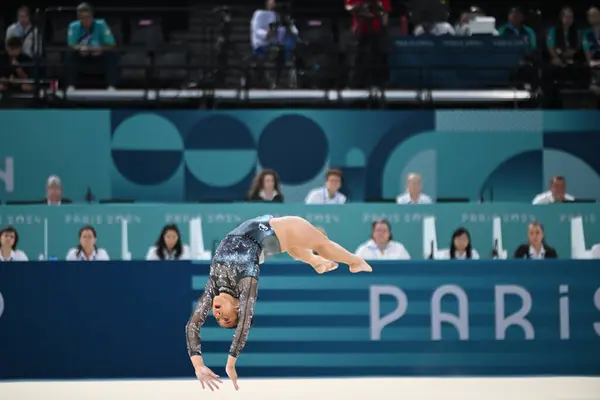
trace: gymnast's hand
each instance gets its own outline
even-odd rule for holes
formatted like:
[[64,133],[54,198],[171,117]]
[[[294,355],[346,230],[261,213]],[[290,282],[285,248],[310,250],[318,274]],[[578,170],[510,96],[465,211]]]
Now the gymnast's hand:
[[236,371],[235,364],[237,360],[238,359],[229,355],[226,367],[226,372],[228,376],[231,380],[234,386],[235,390],[239,390],[239,387],[237,383],[238,376]]
[[195,369],[195,373],[198,379],[202,385],[202,388],[205,389],[205,383],[212,392],[215,389],[219,389],[217,382],[222,383],[218,375],[217,375],[211,370],[205,366],[197,366]]

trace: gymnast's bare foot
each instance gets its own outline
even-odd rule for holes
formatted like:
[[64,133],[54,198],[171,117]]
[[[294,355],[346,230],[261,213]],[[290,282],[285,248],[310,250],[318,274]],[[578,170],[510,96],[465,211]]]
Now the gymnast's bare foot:
[[338,268],[338,264],[332,261],[331,261],[319,256],[316,256],[315,261],[311,264],[312,266],[318,274],[321,274],[332,271]]
[[363,261],[357,264],[351,264],[349,269],[351,273],[368,272],[372,272],[372,268],[367,262]]

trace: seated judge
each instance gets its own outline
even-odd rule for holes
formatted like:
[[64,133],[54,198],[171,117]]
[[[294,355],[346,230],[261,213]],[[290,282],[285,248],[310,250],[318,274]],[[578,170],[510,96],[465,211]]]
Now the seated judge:
[[53,175],[48,178],[46,189],[46,198],[40,201],[41,204],[45,204],[53,206],[59,206],[63,204],[69,204],[73,202],[71,200],[63,197],[63,193],[61,179],[57,175]]
[[164,226],[159,237],[156,242],[155,246],[150,248],[146,256],[146,261],[173,260],[191,260],[191,250],[189,246],[182,243],[180,232],[176,224],[169,224]]
[[81,228],[79,232],[79,245],[69,250],[66,257],[66,261],[109,261],[110,259],[108,254],[104,248],[98,248],[96,244],[97,238],[96,230],[91,226],[88,225]]
[[433,204],[432,198],[422,192],[422,180],[420,174],[412,173],[407,176],[406,183],[406,192],[396,197],[396,203],[404,205],[407,204]]
[[355,254],[360,257],[367,260],[410,260],[410,256],[404,245],[399,242],[392,240],[392,235],[390,223],[386,219],[373,221],[372,228],[371,239],[364,243],[356,250]]
[[18,233],[15,228],[11,226],[7,226],[0,231],[0,262],[23,261],[28,261],[27,255],[22,251],[17,248],[19,237]]
[[538,222],[532,222],[528,227],[527,238],[528,236],[528,242],[519,246],[514,253],[514,258],[539,259],[547,259],[558,258],[558,256],[555,249],[551,247],[546,243],[544,229],[542,224]]
[[274,170],[266,169],[256,175],[246,200],[254,202],[273,202],[282,203],[284,200],[280,185],[280,180],[278,175]]
[[533,200],[532,205],[542,205],[556,203],[567,202],[571,202],[575,200],[574,197],[566,192],[566,181],[565,177],[561,176],[556,176],[551,179],[550,186],[550,190],[537,195]]
[[480,259],[479,253],[472,247],[470,233],[465,227],[460,227],[453,232],[449,249],[438,256],[437,259],[461,259],[459,260],[471,259],[476,260]]

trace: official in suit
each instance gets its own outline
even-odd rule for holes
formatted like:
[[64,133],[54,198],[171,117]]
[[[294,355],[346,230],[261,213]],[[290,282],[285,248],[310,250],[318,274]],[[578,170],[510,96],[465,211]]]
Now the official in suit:
[[548,245],[545,240],[545,235],[543,225],[538,222],[533,222],[529,225],[527,234],[528,238],[528,243],[520,245],[514,252],[514,258],[539,259],[547,259],[558,258],[556,250]]
[[68,204],[72,203],[72,200],[63,198],[62,184],[60,179],[57,175],[53,175],[48,178],[46,189],[46,198],[40,201],[39,204],[44,204],[56,206],[64,204]]

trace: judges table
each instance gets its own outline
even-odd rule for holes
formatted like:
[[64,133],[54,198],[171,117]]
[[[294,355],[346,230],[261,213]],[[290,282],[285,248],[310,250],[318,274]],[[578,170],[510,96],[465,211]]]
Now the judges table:
[[[556,249],[561,258],[571,257],[571,219],[577,216],[582,218],[586,249],[600,241],[600,207],[595,204],[556,204],[549,208],[518,203],[462,204],[441,204],[400,207],[395,204],[348,204],[344,205],[256,204],[135,204],[113,205],[71,205],[58,207],[36,206],[0,206],[0,226],[14,225],[20,234],[19,246],[32,260],[39,257],[63,259],[70,248],[77,246],[79,229],[86,224],[93,225],[97,232],[97,245],[107,250],[112,259],[121,259],[125,249],[135,259],[144,259],[149,247],[155,243],[164,225],[174,223],[179,226],[184,243],[190,244],[191,232],[189,221],[200,216],[202,234],[201,243],[209,252],[231,230],[243,221],[264,214],[301,216],[324,228],[330,237],[352,252],[371,237],[371,225],[374,220],[385,218],[390,222],[394,239],[404,244],[413,259],[421,259],[429,255],[430,244],[424,242],[424,219],[434,217],[439,249],[448,248],[453,231],[462,225],[471,232],[473,246],[483,258],[489,258],[494,245],[493,226],[495,217],[500,219],[502,243],[509,255],[526,240],[527,225],[533,221],[543,222],[548,243]],[[123,231],[122,220],[127,220],[127,236]]]
[[488,37],[392,37],[389,60],[391,82],[393,87],[413,88],[418,87],[445,89],[462,89],[509,86],[510,81],[510,74],[515,71],[529,47],[526,42],[518,38]]
[[[306,264],[269,262],[262,266],[254,325],[238,364],[240,377],[324,376],[537,375],[600,375],[600,261],[521,260],[491,261],[440,261],[374,262],[372,274],[350,274],[345,267],[319,276]],[[189,377],[193,374],[186,352],[184,325],[207,279],[209,264],[184,262],[49,262],[7,263],[0,268],[0,379],[140,378]],[[234,330],[219,328],[210,315],[202,331],[204,361],[221,376]]]

